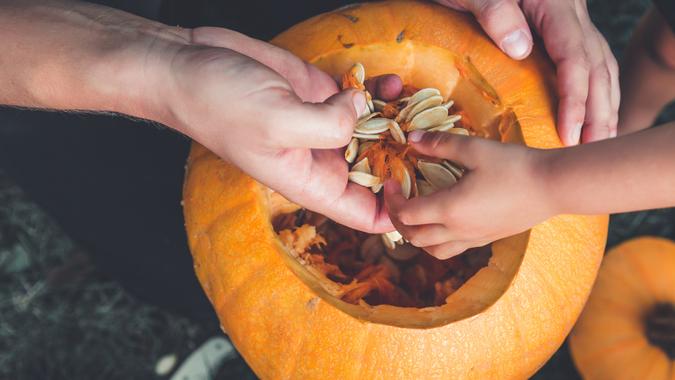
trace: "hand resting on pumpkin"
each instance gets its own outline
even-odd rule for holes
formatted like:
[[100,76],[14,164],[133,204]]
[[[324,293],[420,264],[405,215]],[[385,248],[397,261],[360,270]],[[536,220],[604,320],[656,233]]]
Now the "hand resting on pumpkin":
[[546,51],[556,66],[559,101],[558,118],[558,131],[561,139],[567,146],[589,142],[616,136],[620,93],[618,78],[618,65],[606,41],[591,21],[585,0],[434,0],[438,3],[458,10],[471,12],[497,46],[514,59],[523,59],[530,54],[533,42],[529,24],[542,38]]

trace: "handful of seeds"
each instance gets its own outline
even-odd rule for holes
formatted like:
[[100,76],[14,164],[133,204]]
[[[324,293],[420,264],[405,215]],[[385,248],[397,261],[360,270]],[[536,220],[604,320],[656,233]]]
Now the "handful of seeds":
[[[457,182],[464,172],[462,167],[452,162],[418,154],[407,143],[407,134],[415,130],[421,130],[470,135],[469,130],[455,125],[463,118],[460,114],[450,114],[449,110],[453,105],[453,100],[445,100],[438,89],[433,88],[415,89],[405,85],[401,99],[388,102],[373,98],[364,86],[365,70],[362,64],[356,63],[342,78],[342,89],[354,88],[364,91],[368,105],[366,113],[357,121],[352,138],[345,151],[345,159],[350,164],[349,181],[369,188],[376,194],[382,189],[384,181],[390,178],[397,180],[401,185],[403,195],[407,198],[427,195],[441,189],[451,186]],[[389,250],[395,250],[397,244],[402,245],[406,242],[396,230],[382,235],[383,242]]]

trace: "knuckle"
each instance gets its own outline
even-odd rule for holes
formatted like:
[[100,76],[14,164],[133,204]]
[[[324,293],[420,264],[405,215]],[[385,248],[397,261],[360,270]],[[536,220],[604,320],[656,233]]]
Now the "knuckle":
[[434,151],[436,151],[444,149],[446,144],[447,143],[449,138],[449,134],[447,133],[433,133],[430,141],[429,142],[429,147]]
[[413,233],[411,236],[407,237],[407,238],[410,243],[411,244],[416,247],[421,248],[424,246],[424,243],[417,234]]
[[335,120],[334,137],[337,143],[338,143],[342,146],[347,145],[350,141],[352,137],[354,126],[354,118],[351,112],[344,112],[336,107],[331,109],[332,118]]
[[414,218],[412,214],[408,211],[402,210],[400,210],[396,212],[395,216],[402,224],[407,225],[412,225],[414,221]]
[[570,61],[573,65],[587,73],[590,73],[591,69],[591,60],[589,55],[586,51],[585,48],[582,52],[573,58],[570,59]]

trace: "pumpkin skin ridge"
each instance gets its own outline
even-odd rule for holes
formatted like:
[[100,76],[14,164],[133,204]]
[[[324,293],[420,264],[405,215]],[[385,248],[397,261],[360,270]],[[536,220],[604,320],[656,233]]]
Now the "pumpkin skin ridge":
[[[289,374],[272,364],[285,354],[283,344],[271,341],[264,345],[243,338],[247,334],[260,334],[245,320],[252,314],[261,319],[256,309],[246,310],[246,300],[234,300],[229,302],[244,302],[243,306],[232,312],[217,307],[221,318],[236,337],[235,344],[260,378],[320,378],[327,373],[346,374],[343,378],[368,377],[394,377],[403,374],[418,378],[522,378],[532,374],[563,340],[581,308],[600,257],[606,232],[606,217],[564,216],[554,218],[530,230],[517,271],[506,290],[490,307],[469,318],[428,329],[412,329],[358,320],[319,299],[316,316],[306,315],[306,302],[317,295],[289,270],[282,276],[289,281],[289,298],[293,304],[294,314],[285,314],[284,308],[275,318],[289,318],[286,328],[303,335],[303,347],[309,354],[306,360],[311,366]],[[559,142],[549,115],[552,111],[551,93],[543,90],[546,86],[531,79],[525,85],[529,92],[515,96],[504,85],[498,86],[486,75],[485,60],[476,60],[475,55],[469,54],[479,71],[496,90],[505,105],[512,105],[526,144],[541,147],[557,147]],[[528,284],[528,277],[533,276],[533,284],[547,266],[537,260],[550,252],[559,266],[549,270],[561,271],[579,270],[578,284],[568,299],[562,300],[558,295],[547,298]],[[309,335],[302,321],[330,321],[331,328],[363,334],[367,332],[367,350],[353,351],[364,339],[344,336],[322,327]],[[231,252],[219,251],[213,246],[208,250],[192,251],[196,257],[216,255],[224,257],[222,262],[235,255],[261,255],[247,247],[229,247]],[[439,7],[417,3],[390,3],[391,13],[418,12],[422,15]],[[202,265],[199,270],[204,277],[226,282],[218,268]],[[267,239],[262,226],[250,226],[245,242],[254,243],[256,233],[264,233],[257,239]],[[204,204],[193,199],[186,202],[185,214],[199,214]],[[198,188],[198,180],[192,176],[185,187],[196,197],[205,192]],[[267,265],[282,265],[284,260],[275,259],[266,251],[259,259]],[[364,19],[360,12],[382,4],[371,4],[350,9],[350,13]],[[250,211],[266,222],[264,206],[256,205]],[[199,229],[199,217],[189,217],[188,230]],[[446,363],[460,363],[427,370],[424,363]],[[386,347],[394,345],[398,348],[395,358],[387,353]],[[429,352],[415,352],[420,345],[437,348]],[[574,231],[570,239],[553,241],[555,236],[563,236]],[[514,66],[506,62],[501,69],[509,73]],[[513,357],[527,357],[526,364],[517,363]],[[343,362],[358,362],[358,370],[349,366]],[[485,44],[471,35],[469,39],[477,45]],[[215,305],[224,303],[221,298],[213,296]],[[264,289],[264,284],[248,284],[257,289]],[[523,96],[531,97],[532,101],[519,103]],[[510,326],[517,326],[516,340],[513,331]],[[539,64],[535,62],[527,65],[537,68]],[[275,249],[275,255],[286,255]],[[514,315],[514,310],[520,311],[523,315]],[[416,39],[416,34],[411,32],[409,36]],[[541,326],[549,322],[543,331]]]

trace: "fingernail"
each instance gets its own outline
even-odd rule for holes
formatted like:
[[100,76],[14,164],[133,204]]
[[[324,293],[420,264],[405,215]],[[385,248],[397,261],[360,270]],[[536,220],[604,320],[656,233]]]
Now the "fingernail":
[[355,92],[352,99],[354,108],[358,116],[361,117],[365,112],[367,108],[367,105],[365,95],[363,92],[358,91],[356,92]]
[[411,142],[416,143],[421,141],[425,133],[425,131],[421,130],[417,130],[413,131],[408,134],[408,138]]
[[502,40],[501,45],[502,50],[508,54],[511,58],[516,59],[521,59],[525,58],[530,48],[530,43],[529,39],[524,31],[519,29],[509,34]]
[[581,133],[582,129],[583,123],[576,123],[571,132],[570,137],[572,145],[578,145],[580,142]]

